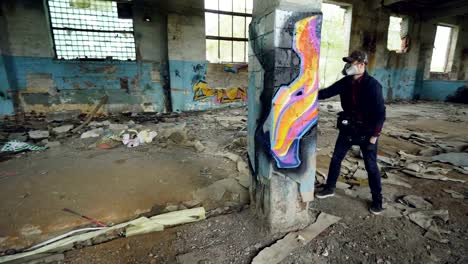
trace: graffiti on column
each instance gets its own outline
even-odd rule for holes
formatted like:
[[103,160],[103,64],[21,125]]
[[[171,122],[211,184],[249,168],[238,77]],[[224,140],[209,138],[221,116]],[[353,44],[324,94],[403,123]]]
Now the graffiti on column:
[[319,16],[313,16],[296,22],[294,30],[293,44],[293,48],[300,58],[300,73],[292,83],[286,86],[281,86],[273,98],[272,107],[270,114],[271,122],[270,136],[271,148],[271,152],[279,168],[296,168],[300,166],[301,162],[299,155],[300,139],[317,123],[318,117],[318,73],[320,42],[319,35],[320,25]]

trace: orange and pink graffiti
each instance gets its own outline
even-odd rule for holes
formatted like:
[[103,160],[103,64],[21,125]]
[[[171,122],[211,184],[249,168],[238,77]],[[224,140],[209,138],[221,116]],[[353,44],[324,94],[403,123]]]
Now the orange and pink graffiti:
[[318,117],[318,74],[320,47],[320,16],[313,16],[298,21],[295,25],[294,31],[293,48],[300,58],[300,72],[296,79],[290,84],[286,86],[281,86],[275,95],[272,102],[270,139],[271,145],[271,151],[276,161],[279,168],[296,168],[300,166],[301,162],[299,154],[300,139],[317,123]]

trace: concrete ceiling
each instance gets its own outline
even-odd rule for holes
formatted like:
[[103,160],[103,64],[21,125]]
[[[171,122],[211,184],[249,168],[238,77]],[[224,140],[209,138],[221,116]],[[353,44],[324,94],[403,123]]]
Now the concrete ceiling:
[[419,14],[422,18],[426,20],[446,17],[463,16],[468,14],[468,0],[381,0],[380,2],[381,6],[387,7],[393,11],[402,13],[406,13]]

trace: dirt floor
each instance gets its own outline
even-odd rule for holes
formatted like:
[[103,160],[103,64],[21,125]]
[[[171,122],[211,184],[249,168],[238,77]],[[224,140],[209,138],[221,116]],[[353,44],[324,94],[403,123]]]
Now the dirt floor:
[[[222,179],[239,178],[239,165],[245,157],[245,131],[246,109],[237,108],[163,118],[153,121],[135,122],[160,134],[153,143],[133,148],[122,146],[107,150],[96,149],[95,139],[82,139],[71,135],[56,139],[63,144],[48,150],[4,157],[0,173],[0,249],[19,248],[30,245],[77,227],[86,225],[86,221],[62,211],[66,207],[106,222],[118,223],[141,215],[162,212],[167,205],[193,204],[194,199],[208,209],[210,218],[202,221],[175,227],[163,231],[127,238],[121,238],[105,243],[66,252],[62,263],[249,263],[264,248],[286,234],[269,234],[261,229],[243,197],[247,189],[237,186],[222,191],[217,197],[201,195]],[[422,171],[436,168],[450,179],[468,180],[463,168],[453,169],[453,165],[437,162],[424,162],[419,160],[443,152],[466,152],[468,144],[468,105],[420,102],[391,104],[387,106],[387,119],[379,144],[379,155],[396,163],[392,165],[380,163],[383,176],[390,180],[395,175],[411,188],[385,183],[383,189],[386,211],[401,207],[401,198],[411,194],[421,197],[435,210],[448,210],[449,221],[434,220],[443,239],[431,239],[425,230],[407,217],[415,208],[406,207],[395,215],[373,216],[367,211],[369,193],[365,179],[357,179],[346,169],[339,181],[350,183],[349,187],[338,190],[336,197],[312,202],[309,210],[315,215],[325,212],[342,218],[338,223],[330,227],[306,245],[293,252],[280,263],[468,263],[468,184],[462,182],[421,179],[402,172],[414,162]],[[326,174],[337,133],[335,127],[336,113],[340,111],[339,102],[321,102],[320,109],[317,167],[320,172]],[[186,123],[187,140],[181,140],[164,132],[181,123]],[[359,163],[358,153],[349,152],[347,159],[348,164]],[[201,151],[190,143],[198,140],[205,148]],[[178,257],[190,256],[191,262],[177,261]],[[454,191],[462,196],[455,199],[447,190]],[[122,123],[132,119],[124,120],[117,117],[110,121]]]

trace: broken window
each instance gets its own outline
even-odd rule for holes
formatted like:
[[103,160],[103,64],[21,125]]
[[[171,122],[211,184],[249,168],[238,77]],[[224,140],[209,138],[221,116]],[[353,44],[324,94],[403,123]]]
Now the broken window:
[[349,47],[349,42],[351,26],[351,6],[347,5],[342,6],[333,4],[323,3],[322,6],[323,19],[322,28],[319,73],[320,86],[321,88],[329,86],[338,80],[342,77],[341,71],[343,67],[343,63],[342,58],[348,55]]
[[133,21],[131,17],[131,10],[128,3],[119,4],[115,1],[95,0],[47,0],[48,5],[55,51],[57,59],[64,59],[68,60],[77,59],[103,59],[126,60],[135,60],[136,56],[133,25]]
[[409,17],[389,16],[389,23],[387,41],[387,49],[391,51],[395,51],[398,53],[407,53],[410,47],[409,24]]
[[438,25],[436,31],[436,37],[435,35],[434,45],[431,62],[430,69],[431,72],[449,72],[451,67],[451,62],[453,58],[455,46],[456,40],[453,38],[456,38],[456,34],[454,34],[454,28],[450,26]]
[[205,15],[206,49],[206,59],[210,62],[214,63],[229,62],[247,62],[248,58],[248,27],[252,18],[252,12],[253,0],[205,0]]

